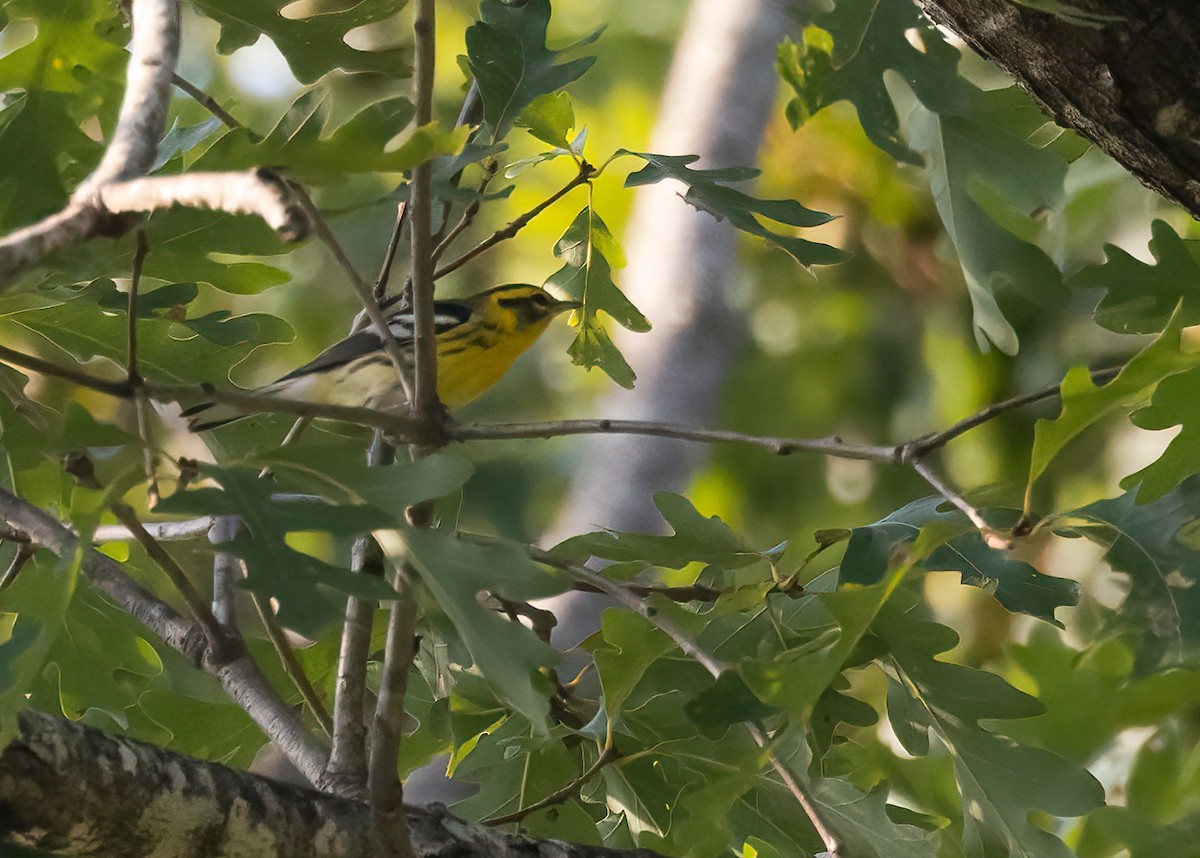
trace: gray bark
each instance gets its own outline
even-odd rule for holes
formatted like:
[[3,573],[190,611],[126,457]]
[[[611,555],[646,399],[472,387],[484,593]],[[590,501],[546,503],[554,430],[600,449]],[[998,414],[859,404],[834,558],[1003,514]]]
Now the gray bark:
[[1077,130],[1097,144],[1151,188],[1200,217],[1200,63],[1200,17],[1193,3],[1173,3],[1160,0],[1069,0],[1068,7],[1092,16],[1090,27],[1007,0],[921,0],[927,16],[959,33],[971,47],[1003,68],[1044,105],[1059,124]]
[[[388,845],[374,842],[371,808],[366,804],[275,782],[32,711],[18,715],[18,736],[0,755],[0,853],[5,842],[61,854],[113,858],[215,858],[375,858],[393,854]],[[622,851],[532,838],[465,823],[438,806],[406,809],[415,858],[656,858],[649,850]]]

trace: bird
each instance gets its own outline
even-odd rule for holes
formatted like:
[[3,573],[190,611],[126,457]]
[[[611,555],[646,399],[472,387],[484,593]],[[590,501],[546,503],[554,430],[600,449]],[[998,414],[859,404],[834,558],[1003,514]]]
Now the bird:
[[[558,299],[545,290],[529,284],[504,284],[466,298],[435,301],[433,306],[438,364],[438,395],[448,411],[472,401],[497,382],[519,356],[536,341],[557,314],[581,307],[580,302]],[[375,329],[360,330],[326,349],[314,359],[252,393],[309,402],[356,406],[401,413],[409,408],[404,389]],[[193,432],[207,431],[248,415],[234,407],[206,401],[183,411]],[[411,306],[404,301],[384,317],[411,369],[415,328]]]

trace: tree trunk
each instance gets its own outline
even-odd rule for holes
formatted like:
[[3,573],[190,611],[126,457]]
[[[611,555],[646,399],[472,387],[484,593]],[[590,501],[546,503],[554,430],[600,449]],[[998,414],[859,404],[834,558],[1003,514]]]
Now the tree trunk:
[[1087,23],[1037,11],[1012,0],[922,0],[928,17],[958,33],[970,46],[1008,72],[1043,105],[1060,125],[1077,130],[1097,144],[1147,185],[1200,218],[1200,24],[1195,4],[1162,2],[1158,0],[1064,0],[1071,10],[1087,17]]
[[[18,735],[0,754],[0,853],[7,842],[57,854],[130,858],[169,855],[179,858],[381,858],[393,851],[374,841],[371,809],[365,804],[280,783],[32,711],[18,715]],[[438,806],[406,809],[415,858],[458,856],[462,858],[656,858],[650,850],[623,851],[531,838],[462,822]]]

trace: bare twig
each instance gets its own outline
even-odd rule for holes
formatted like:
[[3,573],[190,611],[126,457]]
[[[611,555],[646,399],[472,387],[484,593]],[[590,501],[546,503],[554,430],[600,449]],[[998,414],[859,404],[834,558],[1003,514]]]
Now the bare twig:
[[[413,405],[417,417],[432,423],[441,416],[437,390],[437,351],[434,318],[434,294],[432,226],[432,165],[427,161],[413,169],[409,200],[412,211],[412,240],[411,261],[415,376]],[[416,108],[415,124],[419,127],[431,121],[434,61],[435,16],[433,0],[416,0],[414,23],[414,58],[413,97]]]
[[161,499],[156,476],[157,462],[150,434],[152,426],[149,403],[141,389],[142,379],[138,367],[138,302],[142,270],[147,251],[147,246],[144,230],[136,231],[135,246],[127,304],[127,380],[134,392],[134,410],[138,436],[142,443],[143,463],[149,507],[153,509]]
[[118,501],[109,506],[118,520],[128,528],[133,537],[178,591],[208,641],[210,657],[216,666],[241,655],[241,644],[229,635],[229,631],[217,621],[208,603],[196,588],[182,567],[146,530],[131,507]]
[[384,259],[372,293],[377,303],[381,302],[386,295],[390,280],[391,270],[398,248],[408,209],[407,201],[402,201],[397,204],[397,211],[393,229],[385,253]]
[[14,582],[23,567],[36,553],[36,549],[28,543],[18,543],[16,552],[9,565],[0,576],[0,592],[7,590]]
[[493,439],[547,438],[580,434],[638,434],[701,442],[724,442],[743,443],[761,447],[776,455],[787,455],[799,452],[816,452],[836,457],[884,462],[896,461],[898,448],[893,447],[850,443],[833,436],[817,439],[772,437],[730,431],[693,428],[658,422],[598,418],[537,423],[473,424],[449,427],[448,432],[452,440],[463,441]]
[[[291,414],[303,417],[331,419],[383,430],[404,440],[420,443],[427,434],[424,426],[413,418],[366,408],[319,403],[216,388],[206,384],[201,386],[162,384],[143,382],[142,389],[150,399],[167,402],[187,402],[202,398],[233,406],[248,414],[261,412]],[[117,398],[130,399],[134,393],[127,381],[118,381],[101,378],[33,356],[0,345],[0,360],[70,382]]]
[[411,573],[399,564],[392,582],[399,596],[392,604],[388,622],[379,692],[373,725],[368,774],[368,787],[376,817],[401,840],[399,855],[410,856],[407,827],[403,815],[403,789],[396,773],[404,720],[408,674],[416,653],[416,632],[417,608]]
[[0,239],[0,287],[11,285],[11,275],[52,253],[91,236],[101,229],[108,216],[99,200],[99,193],[106,185],[140,176],[152,165],[165,123],[173,73],[177,62],[180,42],[179,9],[177,0],[134,0],[131,10],[132,33],[125,91],[113,136],[98,166],[81,184],[64,210]]
[[224,627],[237,631],[239,627],[236,602],[237,590],[237,583],[241,576],[241,567],[240,560],[229,552],[220,550],[220,546],[227,544],[235,539],[242,525],[241,521],[237,516],[228,515],[217,517],[207,517],[203,519],[211,523],[207,532],[209,542],[218,548],[213,560],[212,608],[214,614]]
[[[173,541],[195,539],[208,533],[217,519],[213,516],[203,516],[192,519],[172,521],[143,522],[143,526],[152,537],[159,541]],[[101,525],[93,532],[93,541],[97,543],[127,541],[133,538],[131,532],[123,525]]]
[[270,606],[262,597],[255,593],[251,593],[251,598],[260,620],[287,676],[293,684],[324,734],[328,737],[332,735],[332,724],[329,712],[319,694],[308,678],[291,645],[284,630],[277,620]]
[[[347,599],[338,663],[333,712],[333,743],[327,776],[331,788],[338,794],[366,799],[368,768],[366,734],[367,672],[376,603],[352,596]],[[356,540],[352,550],[351,573],[384,576],[383,554],[371,535],[362,535]],[[381,433],[376,432],[367,454],[367,466],[387,464],[393,459],[394,449],[383,441]]]
[[[231,130],[242,128],[241,123],[229,113],[210,95],[177,74],[172,74],[172,80],[173,84],[206,109],[224,125]],[[259,139],[257,135],[249,132],[254,140]]]
[[595,168],[583,160],[576,176],[562,188],[543,201],[495,232],[466,253],[436,270],[433,274],[433,279],[437,280],[461,267],[501,242],[512,238],[536,216],[577,187],[588,183],[595,174]]
[[[135,511],[121,500],[111,500],[108,505],[115,516],[130,532],[179,593],[205,637],[209,648],[209,657],[218,665],[241,654],[241,644],[218,622],[208,603],[192,583],[186,572],[178,563],[143,527]],[[80,453],[67,456],[65,468],[83,486],[98,491],[103,489],[95,474],[92,461]]]
[[581,788],[597,776],[605,766],[620,758],[614,746],[610,743],[603,750],[595,763],[569,784],[548,796],[532,804],[506,815],[485,819],[482,824],[496,826],[519,822],[536,812],[563,803],[576,795]]
[[389,327],[370,286],[364,280],[348,257],[317,207],[305,189],[297,183],[292,182],[290,186],[312,221],[317,235],[326,246],[345,273],[361,302],[365,311],[375,327],[385,352],[395,369],[408,401],[412,402],[413,388],[408,376],[408,362],[396,338]]
[[[906,462],[916,458],[920,458],[944,446],[949,442],[970,430],[1002,414],[1020,407],[1059,395],[1062,385],[1056,384],[1029,393],[1016,396],[990,405],[944,430],[930,434],[901,445],[902,453],[901,458]],[[1111,367],[1092,371],[1090,377],[1093,383],[1098,385],[1106,383],[1120,373],[1122,367]]]
[[82,547],[76,535],[42,510],[0,488],[0,518],[10,527],[28,534],[33,544],[48,550],[64,560],[70,561],[82,556],[81,568],[86,578],[120,608],[128,613],[167,644],[216,675],[226,691],[282,750],[289,760],[319,788],[328,750],[306,730],[300,718],[271,687],[247,652],[221,666],[204,657],[204,636],[195,624],[185,620],[169,605],[134,581],[117,562],[93,549]]
[[460,218],[452,228],[441,237],[433,251],[432,260],[435,265],[459,235],[463,233],[473,222],[481,208],[482,198],[498,170],[498,162],[494,159],[488,159],[484,167],[484,175],[477,190],[477,197],[468,204]]
[[150,212],[179,206],[259,216],[286,241],[297,241],[307,236],[313,227],[306,210],[292,199],[288,184],[267,168],[234,172],[195,172],[172,176],[159,176],[136,179],[107,185],[97,193],[107,212],[117,214]]

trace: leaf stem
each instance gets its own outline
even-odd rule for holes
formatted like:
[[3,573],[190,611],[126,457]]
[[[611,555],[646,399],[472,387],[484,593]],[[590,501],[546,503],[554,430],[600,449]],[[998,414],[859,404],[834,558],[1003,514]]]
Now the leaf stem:
[[575,177],[552,195],[495,232],[458,258],[436,270],[432,276],[435,281],[458,269],[501,242],[512,238],[534,218],[574,189],[589,182],[595,174],[595,169],[585,161],[580,163],[579,169]]

